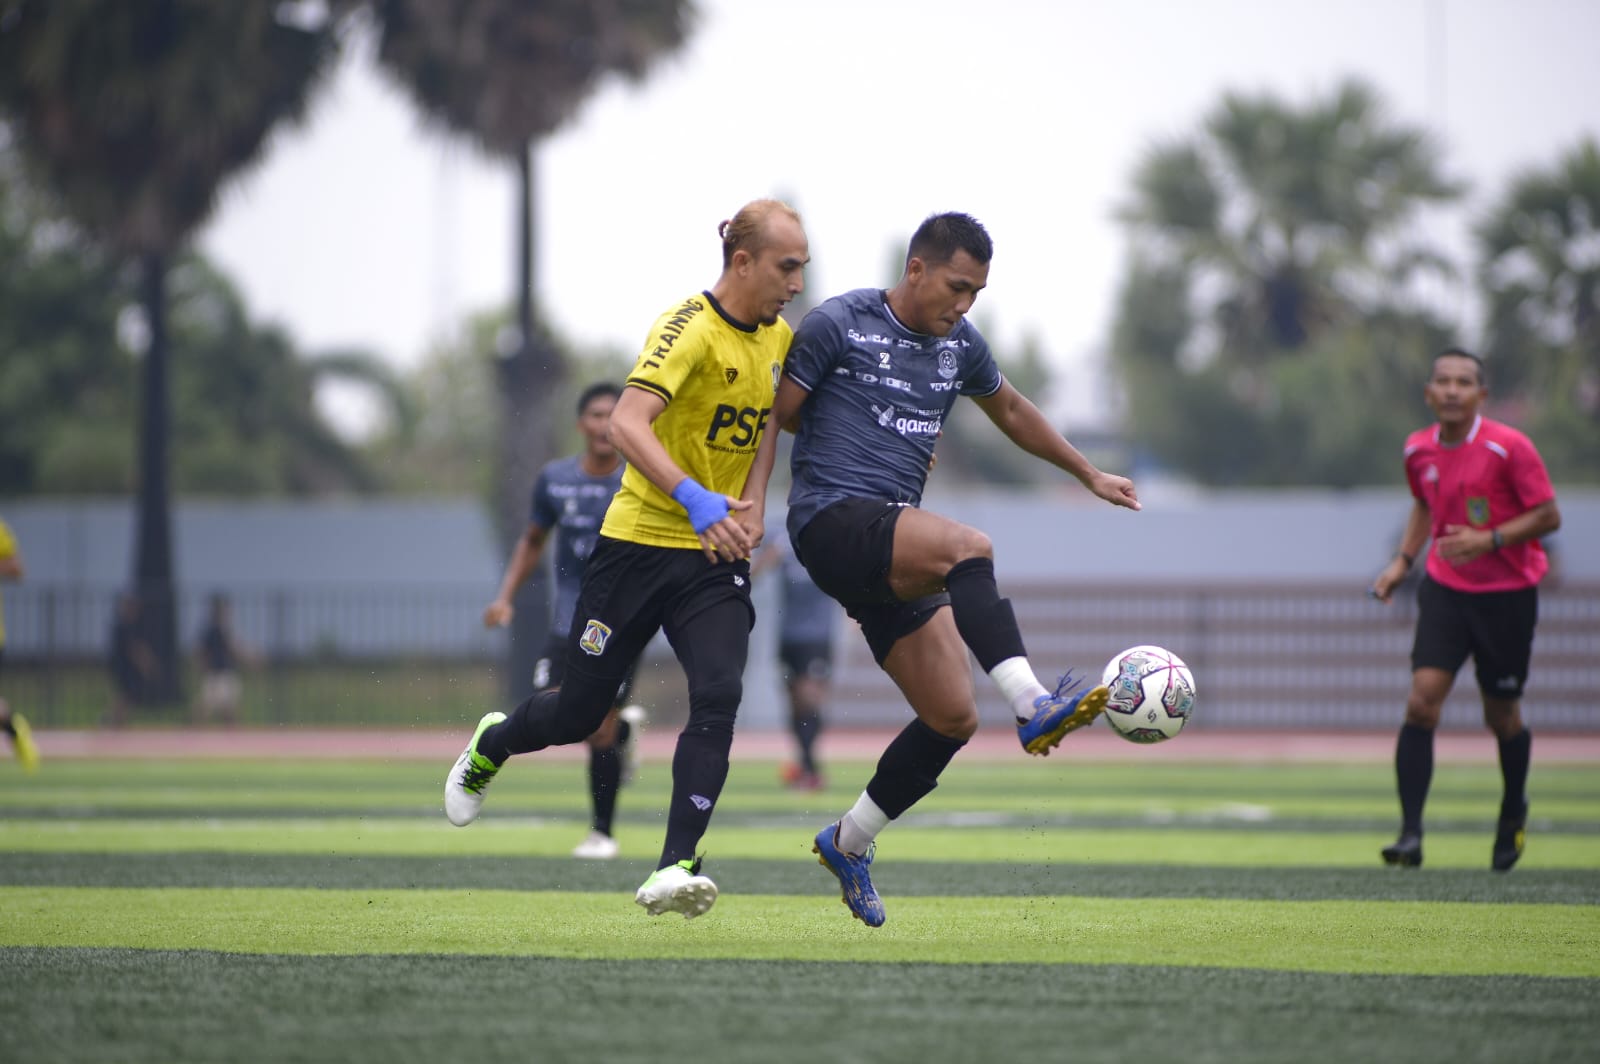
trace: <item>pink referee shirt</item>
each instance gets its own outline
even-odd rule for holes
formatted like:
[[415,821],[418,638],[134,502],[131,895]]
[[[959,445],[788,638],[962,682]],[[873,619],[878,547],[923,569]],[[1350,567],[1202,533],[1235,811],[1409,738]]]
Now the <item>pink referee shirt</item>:
[[1437,425],[1415,431],[1407,439],[1404,452],[1405,472],[1412,495],[1430,509],[1432,542],[1427,552],[1426,573],[1438,583],[1461,591],[1476,592],[1515,590],[1536,585],[1548,569],[1547,555],[1538,539],[1504,547],[1457,566],[1440,558],[1434,546],[1450,524],[1490,530],[1555,496],[1544,463],[1531,441],[1515,428],[1479,415],[1461,444],[1441,445]]

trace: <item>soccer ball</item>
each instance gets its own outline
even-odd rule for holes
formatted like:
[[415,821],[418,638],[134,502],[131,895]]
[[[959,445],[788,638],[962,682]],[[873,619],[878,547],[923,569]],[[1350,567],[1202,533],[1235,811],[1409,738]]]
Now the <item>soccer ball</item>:
[[1164,741],[1178,735],[1190,716],[1197,695],[1192,672],[1177,655],[1160,646],[1141,645],[1122,650],[1105,665],[1102,682],[1111,691],[1104,714],[1120,737],[1132,742],[1146,744]]

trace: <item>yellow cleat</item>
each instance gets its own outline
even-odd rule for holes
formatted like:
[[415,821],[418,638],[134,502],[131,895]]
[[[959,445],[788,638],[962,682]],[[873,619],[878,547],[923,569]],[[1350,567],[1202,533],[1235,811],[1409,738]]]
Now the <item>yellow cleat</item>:
[[14,733],[14,742],[17,758],[24,771],[31,773],[37,771],[40,759],[38,750],[32,736],[29,724],[22,715],[13,713],[11,720]]

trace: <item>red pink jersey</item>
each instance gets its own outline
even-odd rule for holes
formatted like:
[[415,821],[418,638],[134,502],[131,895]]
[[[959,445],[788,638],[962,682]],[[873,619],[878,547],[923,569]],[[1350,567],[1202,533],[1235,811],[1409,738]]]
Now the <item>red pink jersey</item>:
[[1462,443],[1441,444],[1437,424],[1410,434],[1404,449],[1405,471],[1411,494],[1430,510],[1432,543],[1427,553],[1426,572],[1434,581],[1457,590],[1476,592],[1515,590],[1536,585],[1548,569],[1548,558],[1537,539],[1507,546],[1456,566],[1439,557],[1434,546],[1450,524],[1489,530],[1555,497],[1544,463],[1531,441],[1517,429],[1479,415]]

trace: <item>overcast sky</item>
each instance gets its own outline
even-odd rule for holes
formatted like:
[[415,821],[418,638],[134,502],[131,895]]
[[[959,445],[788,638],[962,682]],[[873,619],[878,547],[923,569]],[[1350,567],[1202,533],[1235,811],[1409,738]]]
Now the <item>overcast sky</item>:
[[[1135,164],[1154,143],[1190,135],[1225,90],[1270,91],[1301,104],[1354,74],[1376,85],[1397,121],[1424,126],[1440,140],[1448,172],[1472,185],[1464,208],[1428,219],[1426,233],[1464,257],[1469,223],[1521,169],[1549,166],[1585,134],[1600,136],[1600,4],[1590,0],[1130,0],[1112,3],[1071,0],[807,0],[697,0],[699,20],[688,46],[640,86],[609,85],[539,155],[537,292],[558,331],[579,342],[634,348],[661,309],[714,282],[720,263],[715,225],[752,197],[781,195],[804,213],[812,246],[811,295],[889,282],[889,262],[924,215],[962,209],[984,221],[996,241],[996,260],[976,313],[1004,365],[1006,347],[1033,335],[1081,387],[1066,405],[1081,412],[1094,396],[1090,368],[1107,335],[1125,242],[1113,217]],[[240,284],[255,315],[285,324],[304,348],[361,344],[406,367],[462,316],[512,299],[512,172],[465,144],[425,128],[362,53],[350,57],[304,126],[280,135],[263,164],[233,185],[200,243]],[[1459,291],[1443,297],[1463,315],[1463,341],[1476,342],[1476,310]]]

